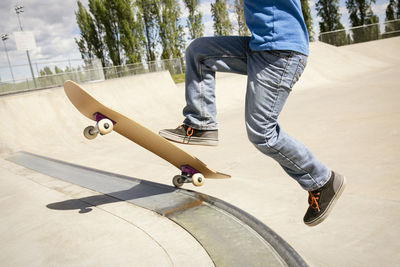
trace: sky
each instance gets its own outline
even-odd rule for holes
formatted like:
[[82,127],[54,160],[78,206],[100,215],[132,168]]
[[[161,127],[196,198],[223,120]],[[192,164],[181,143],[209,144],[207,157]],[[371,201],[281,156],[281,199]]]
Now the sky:
[[[77,7],[76,0],[0,0],[0,16],[1,20],[0,29],[0,34],[9,34],[9,39],[5,41],[14,76],[16,80],[25,79],[29,72],[27,55],[25,51],[17,51],[13,32],[19,31],[18,19],[14,9],[15,5],[20,5],[24,6],[24,12],[20,14],[21,23],[24,31],[29,31],[33,32],[37,48],[29,51],[32,64],[35,73],[44,66],[48,62],[70,61],[74,64],[74,59],[81,59],[80,54],[76,44],[74,38],[79,37],[79,29],[76,23],[75,14]],[[210,8],[211,0],[201,0],[201,4],[200,9],[203,14],[203,23],[205,26],[205,35],[213,35],[213,23]],[[4,46],[4,41],[0,46],[0,81],[8,81],[12,79]],[[373,7],[374,13],[380,17],[380,22],[385,21],[385,11],[389,0],[377,0]],[[347,28],[349,24],[347,10],[345,6],[345,0],[340,0],[341,23]],[[314,28],[315,33],[319,33],[319,28],[318,23],[319,19],[316,14],[315,7],[316,0],[309,1],[312,12]],[[180,0],[183,21],[187,16],[188,12]],[[87,5],[88,0],[81,0],[83,4]],[[233,13],[231,18],[234,19]]]

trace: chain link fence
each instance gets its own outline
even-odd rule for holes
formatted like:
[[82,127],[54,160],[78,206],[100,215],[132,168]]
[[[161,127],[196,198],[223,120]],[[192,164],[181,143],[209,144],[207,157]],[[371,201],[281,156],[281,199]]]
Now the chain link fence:
[[[178,59],[162,60],[152,62],[131,64],[120,66],[112,66],[103,68],[99,59],[91,62],[84,62],[81,60],[73,60],[53,62],[34,63],[36,70],[35,81],[31,78],[7,81],[0,81],[0,95],[18,92],[62,86],[66,80],[72,80],[78,83],[83,83],[93,81],[99,81],[152,72],[165,71],[169,71],[172,75],[183,74],[185,70],[184,60],[181,58]],[[18,71],[18,67],[28,69],[29,65],[12,66],[11,71]]]
[[[123,77],[152,72],[163,71],[169,71],[172,75],[183,74],[185,70],[185,63],[183,57],[178,59],[162,60],[152,62],[131,64],[120,66],[102,67],[100,60],[95,60],[91,62],[85,62],[81,60],[72,60],[52,62],[39,62],[33,63],[36,72],[34,81],[32,78],[17,79],[2,81],[0,76],[0,95],[5,94],[30,90],[48,88],[60,86],[67,80],[72,80],[81,83],[92,81],[98,81]],[[320,33],[318,40],[336,46],[340,46],[392,37],[400,36],[400,19],[388,21],[382,23],[378,23],[329,32]],[[5,73],[22,73],[29,78],[29,65],[18,65],[16,66],[0,66],[0,73],[3,78]]]
[[345,29],[328,32],[320,33],[318,40],[332,45],[339,46],[371,41],[376,40],[393,37],[400,36],[400,19],[396,19],[398,20],[387,21],[383,23],[378,23]]

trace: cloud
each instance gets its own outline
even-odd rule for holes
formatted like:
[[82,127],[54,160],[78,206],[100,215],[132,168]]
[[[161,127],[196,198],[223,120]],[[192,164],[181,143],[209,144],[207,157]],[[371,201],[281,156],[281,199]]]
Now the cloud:
[[382,4],[378,4],[372,5],[372,9],[374,13],[380,17],[385,17],[386,15],[386,9],[388,5],[388,3],[384,3]]
[[[74,58],[80,58],[80,54],[74,39],[77,35],[78,29],[75,18],[75,12],[77,8],[76,1],[42,0],[20,1],[16,4],[24,6],[24,12],[20,14],[21,23],[24,31],[32,31],[34,34],[37,48],[30,51],[30,57],[34,65],[36,61],[50,60],[56,60]],[[1,33],[8,33],[10,38],[7,42],[7,46],[11,63],[14,65],[28,64],[26,52],[22,51],[17,51],[14,38],[12,33],[19,30],[18,19],[14,9],[15,1],[11,0],[1,0],[0,7],[0,18],[7,23],[2,23]],[[10,78],[6,56],[3,56],[4,49],[2,46],[0,58],[0,73],[3,80]],[[16,74],[16,79],[22,78]],[[25,65],[24,69],[29,68]],[[21,67],[15,69],[21,69]]]

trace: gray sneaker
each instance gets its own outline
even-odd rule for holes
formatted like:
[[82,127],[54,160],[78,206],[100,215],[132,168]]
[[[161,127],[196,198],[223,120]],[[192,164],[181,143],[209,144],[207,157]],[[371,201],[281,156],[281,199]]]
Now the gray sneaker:
[[218,130],[197,130],[184,124],[175,129],[167,129],[159,131],[159,135],[171,141],[186,144],[201,145],[214,146],[218,145]]
[[346,183],[345,177],[337,173],[332,172],[330,180],[322,187],[314,191],[309,191],[309,197],[308,201],[310,205],[304,217],[304,223],[309,226],[315,226],[325,220],[331,211],[335,204],[337,200],[340,196],[344,190]]

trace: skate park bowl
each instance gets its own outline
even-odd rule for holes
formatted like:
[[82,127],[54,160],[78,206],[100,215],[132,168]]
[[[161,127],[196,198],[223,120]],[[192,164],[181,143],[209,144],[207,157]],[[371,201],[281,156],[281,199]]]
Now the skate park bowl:
[[[247,140],[244,119],[245,76],[217,73],[216,89],[220,143],[217,147],[178,146],[205,162],[213,169],[232,175],[231,179],[207,180],[202,188],[186,184],[183,189],[174,189],[171,182],[178,169],[116,133],[90,140],[83,138],[82,130],[93,123],[80,114],[67,99],[62,87],[0,96],[1,129],[0,134],[0,205],[3,213],[0,225],[2,231],[0,264],[6,266],[47,265],[85,265],[194,266],[377,266],[396,266],[400,261],[400,226],[400,185],[398,181],[400,149],[399,141],[400,133],[399,91],[400,77],[400,38],[391,38],[372,42],[341,47],[336,47],[317,42],[311,44],[311,52],[305,72],[293,89],[279,120],[286,131],[304,143],[320,160],[348,177],[348,186],[331,215],[321,225],[312,228],[304,225],[302,219],[308,206],[307,193],[285,174],[278,165],[257,151]],[[167,71],[85,84],[81,85],[103,103],[156,132],[161,129],[177,127],[183,121],[184,84],[175,85]]]

